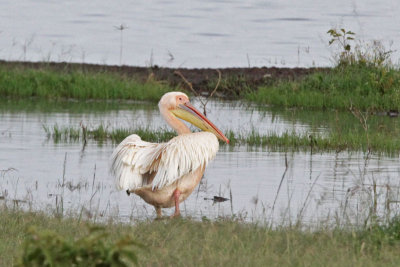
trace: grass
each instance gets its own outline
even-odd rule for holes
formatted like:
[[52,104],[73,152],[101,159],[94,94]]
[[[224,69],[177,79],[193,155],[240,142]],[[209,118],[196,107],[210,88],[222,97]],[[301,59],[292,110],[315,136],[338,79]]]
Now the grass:
[[118,143],[128,136],[134,133],[139,135],[144,140],[152,142],[163,142],[169,140],[175,136],[177,136],[175,132],[165,130],[157,131],[153,131],[147,128],[140,127],[133,129],[125,128],[115,129],[109,130],[105,125],[100,125],[92,129],[88,129],[87,127],[81,125],[80,127],[59,127],[57,124],[52,127],[48,127],[43,124],[43,128],[48,138],[54,140],[54,142],[86,142],[89,140],[93,140],[97,141],[101,143],[110,140],[115,143]]
[[384,111],[400,109],[400,70],[391,67],[375,66],[371,66],[363,64],[356,64],[352,65],[340,66],[334,68],[328,72],[317,72],[309,75],[298,81],[278,81],[266,86],[260,86],[256,91],[248,91],[243,95],[247,100],[262,104],[267,104],[286,107],[302,107],[318,109],[340,109],[345,110],[352,106],[356,107],[361,110],[376,110]]
[[[216,266],[240,265],[247,266],[398,266],[400,262],[400,237],[398,233],[400,226],[400,220],[394,219],[386,226],[376,226],[360,229],[328,229],[322,228],[311,230],[291,226],[272,228],[251,223],[246,223],[233,219],[228,219],[195,221],[190,219],[181,219],[154,221],[141,221],[131,225],[112,222],[95,225],[105,227],[108,235],[104,242],[111,243],[128,236],[143,246],[143,248],[133,248],[138,256],[139,265],[150,266]],[[1,208],[0,215],[0,237],[2,241],[0,245],[0,256],[1,266],[9,266],[18,262],[23,252],[22,244],[30,240],[30,236],[27,230],[33,226],[37,232],[46,231],[53,231],[68,242],[83,238],[88,232],[88,228],[93,227],[92,223],[72,218],[57,218],[41,213],[25,212]]]
[[400,104],[400,69],[392,64],[390,57],[393,51],[387,49],[378,41],[367,43],[357,39],[355,32],[332,28],[327,33],[331,39],[328,45],[334,45],[337,49],[333,57],[336,62],[335,66],[329,72],[315,72],[297,81],[289,82],[275,81],[266,86],[262,86],[255,91],[246,93],[245,97],[249,100],[257,102],[289,107],[303,107],[321,109],[347,109],[354,107],[360,110],[379,111],[399,110]]
[[[400,140],[396,134],[397,131],[382,129],[379,131],[372,130],[365,132],[357,127],[347,129],[330,131],[324,134],[320,133],[299,133],[287,131],[282,133],[277,133],[272,131],[262,134],[254,130],[242,133],[238,133],[231,130],[227,131],[226,135],[230,142],[228,146],[232,147],[239,146],[246,146],[249,148],[267,147],[275,150],[294,150],[333,151],[339,152],[344,150],[382,152],[389,154],[396,155],[400,149]],[[165,129],[153,130],[145,127],[109,129],[105,125],[100,125],[91,129],[84,126],[76,127],[62,127],[55,124],[53,127],[43,126],[47,138],[51,139],[55,142],[81,142],[85,143],[89,140],[94,140],[101,143],[108,141],[115,143],[119,143],[126,137],[131,134],[138,134],[143,140],[151,142],[165,142],[176,136],[175,132]],[[222,142],[221,146],[226,146]]]
[[[293,80],[272,78],[266,79],[263,85],[252,85],[251,81],[245,81],[244,77],[240,75],[235,76],[231,74],[226,77],[222,75],[221,87],[228,88],[233,87],[225,84],[246,84],[239,90],[224,91],[225,96],[232,99],[244,99],[252,102],[283,107],[298,107],[318,109],[332,109],[345,110],[352,106],[356,107],[361,110],[386,111],[400,109],[400,70],[391,65],[376,65],[363,62],[357,62],[353,64],[341,64],[328,70],[314,71],[297,79]],[[19,99],[34,97],[41,99],[51,99],[104,100],[117,99],[158,101],[163,94],[168,91],[184,89],[150,78],[146,82],[114,72],[98,71],[85,71],[74,68],[70,70],[57,70],[53,68],[35,68],[24,66],[0,64],[0,96]]]
[[0,97],[23,98],[27,98],[32,97],[50,99],[76,99],[80,100],[95,99],[107,100],[108,99],[122,99],[141,100],[158,101],[163,94],[174,89],[163,83],[150,79],[145,83],[136,81],[135,79],[105,72],[86,72],[75,70],[67,72],[58,71],[47,69],[20,68],[16,67],[9,68],[4,65],[0,65]]

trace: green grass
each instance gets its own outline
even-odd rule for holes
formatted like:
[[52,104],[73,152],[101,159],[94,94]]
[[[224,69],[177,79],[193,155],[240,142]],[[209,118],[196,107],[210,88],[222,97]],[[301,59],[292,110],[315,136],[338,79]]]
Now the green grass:
[[48,138],[53,140],[55,143],[62,142],[86,142],[89,140],[94,140],[101,143],[109,140],[115,143],[118,143],[128,136],[135,133],[139,135],[143,140],[153,142],[163,142],[169,140],[175,136],[177,136],[175,132],[166,130],[154,131],[147,128],[139,127],[133,129],[127,128],[113,129],[109,130],[106,126],[102,125],[91,129],[86,128],[85,126],[75,127],[61,127],[56,124],[52,127],[48,127],[43,124],[43,128]]
[[276,81],[269,85],[260,87],[254,91],[247,91],[242,96],[248,100],[262,104],[267,104],[286,107],[303,107],[319,109],[347,109],[352,106],[362,110],[383,110],[400,109],[400,70],[391,67],[373,66],[362,64],[355,64],[335,67],[330,72],[319,72],[311,74],[298,81]]
[[35,69],[14,67],[10,68],[4,65],[0,65],[0,97],[23,98],[32,97],[50,99],[77,99],[81,100],[94,99],[100,99],[104,100],[111,99],[124,99],[141,100],[158,101],[163,94],[174,89],[165,84],[151,79],[146,82],[139,82],[132,78],[105,72],[84,72],[75,70],[62,72],[49,69]]
[[[392,66],[360,63],[339,65],[329,70],[317,71],[295,80],[279,79],[273,78],[265,80],[264,85],[256,87],[250,81],[246,82],[242,76],[222,76],[221,86],[228,87],[225,83],[240,84],[247,84],[239,90],[225,91],[225,96],[229,98],[243,99],[261,104],[266,104],[283,107],[300,107],[318,109],[348,109],[351,105],[362,110],[383,110],[400,109],[400,70]],[[1,64],[0,69],[0,97],[23,98],[35,97],[39,99],[70,99],[87,100],[94,99],[99,100],[122,99],[158,101],[165,92],[173,90],[182,90],[182,88],[171,87],[167,82],[151,80],[143,81],[114,72],[98,71],[83,71],[78,69],[68,70],[58,70],[43,67],[37,69],[26,67]]]
[[[195,221],[191,219],[168,219],[159,221],[141,221],[131,225],[112,222],[96,225],[105,227],[107,234],[104,238],[105,244],[111,243],[128,236],[136,242],[142,244],[144,248],[132,248],[138,257],[139,265],[146,266],[323,266],[398,266],[400,262],[400,237],[398,231],[400,227],[400,221],[395,219],[386,225],[378,225],[362,229],[339,228],[335,229],[320,228],[312,230],[302,229],[292,226],[278,227],[274,229],[252,223],[246,223],[232,219],[228,219]],[[41,213],[24,212],[6,209],[2,208],[0,212],[0,266],[10,266],[18,262],[23,252],[22,244],[31,239],[27,229],[34,227],[38,233],[42,231],[52,231],[62,238],[69,242],[85,237],[88,233],[88,227],[94,227],[92,223],[71,218],[57,218]]]
[[[354,151],[364,151],[381,152],[396,156],[400,150],[400,139],[397,134],[398,130],[394,129],[387,132],[385,128],[378,131],[363,131],[358,127],[341,130],[336,129],[325,134],[317,134],[289,132],[284,132],[280,134],[275,132],[269,132],[262,134],[254,130],[242,133],[238,133],[231,130],[226,132],[226,136],[230,140],[230,144],[221,143],[222,146],[246,146],[249,148],[267,148],[280,151],[292,150],[335,151],[341,151],[345,150]],[[91,129],[84,127],[62,127],[55,125],[52,127],[42,126],[48,139],[52,139],[55,143],[62,142],[86,142],[90,140],[94,140],[101,143],[108,141],[115,143],[119,143],[126,137],[131,134],[138,134],[143,140],[151,142],[165,142],[177,135],[174,131],[164,129],[154,130],[142,127],[109,129],[103,125],[98,126]]]
[[400,139],[395,136],[391,136],[379,133],[369,134],[368,135],[364,132],[353,132],[351,131],[343,133],[337,132],[330,132],[324,135],[320,134],[311,134],[307,133],[299,134],[295,132],[286,132],[279,134],[273,132],[263,135],[253,131],[245,135],[237,134],[231,131],[227,135],[231,142],[231,145],[246,145],[258,147],[268,147],[277,150],[309,150],[313,149],[315,151],[361,151],[365,152],[369,151],[376,152],[383,152],[388,154],[395,155],[400,151]]

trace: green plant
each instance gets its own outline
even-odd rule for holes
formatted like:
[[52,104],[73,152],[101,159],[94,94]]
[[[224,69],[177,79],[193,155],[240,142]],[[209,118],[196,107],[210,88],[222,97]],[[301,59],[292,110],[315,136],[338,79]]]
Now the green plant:
[[84,237],[74,241],[70,241],[52,231],[39,231],[34,228],[29,228],[27,238],[23,245],[23,253],[20,264],[22,266],[130,266],[138,263],[137,257],[133,247],[143,247],[141,245],[128,236],[119,240],[114,243],[110,243],[105,241],[109,235],[103,227],[93,227],[89,229],[89,234]]
[[[322,219],[312,226],[304,225],[289,225],[284,221],[276,221],[276,226],[272,227],[259,221],[250,222],[246,214],[238,214],[231,218],[224,217],[214,220],[203,216],[202,221],[191,219],[161,220],[140,220],[130,224],[120,223],[116,219],[106,224],[95,224],[105,227],[110,234],[107,243],[132,234],[138,242],[145,244],[149,249],[148,253],[137,253],[139,265],[149,266],[235,266],[372,266],[400,266],[400,240],[399,236],[400,224],[397,220],[379,225],[369,225],[365,228],[358,228],[349,221],[341,223],[336,226],[329,223],[332,218]],[[25,241],[33,237],[25,232],[26,227],[34,225],[39,229],[46,229],[51,230],[62,236],[67,236],[71,240],[80,238],[87,234],[86,226],[90,223],[75,217],[58,219],[43,212],[25,212],[21,210],[9,209],[0,209],[0,266],[14,266],[23,252]],[[56,266],[74,265],[66,263],[62,264],[57,262]],[[91,261],[86,267],[96,265]],[[38,266],[37,262],[29,265]],[[86,263],[76,264],[82,266]]]
[[352,47],[350,43],[355,40],[354,39],[355,33],[351,31],[346,31],[343,27],[339,30],[331,28],[327,33],[333,38],[329,41],[329,45],[336,44],[338,44],[341,50],[338,60],[339,64],[349,64],[353,63],[355,59],[354,57],[354,53],[351,52]]
[[380,41],[374,40],[370,42],[362,42],[355,39],[355,33],[351,31],[348,31],[343,28],[337,29],[332,28],[327,32],[331,38],[329,45],[337,44],[339,48],[339,54],[334,57],[336,61],[338,66],[356,65],[360,65],[370,67],[386,67],[391,65],[390,57],[393,51],[391,50],[387,50],[384,45]]

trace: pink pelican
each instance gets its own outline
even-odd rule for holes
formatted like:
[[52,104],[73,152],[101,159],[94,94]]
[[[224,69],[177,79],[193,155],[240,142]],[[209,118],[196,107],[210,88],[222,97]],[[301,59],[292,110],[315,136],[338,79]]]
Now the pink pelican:
[[[167,123],[179,134],[166,143],[152,143],[144,141],[137,135],[133,134],[125,138],[113,152],[111,171],[116,179],[117,187],[121,190],[139,195],[144,201],[154,206],[158,217],[162,217],[161,208],[175,207],[174,217],[180,215],[179,203],[185,200],[199,183],[205,170],[206,165],[215,157],[219,147],[218,138],[229,144],[229,140],[219,129],[200,112],[191,105],[186,94],[179,92],[170,92],[163,95],[158,105],[161,114]],[[184,120],[205,131],[192,133],[188,127],[179,118]]]

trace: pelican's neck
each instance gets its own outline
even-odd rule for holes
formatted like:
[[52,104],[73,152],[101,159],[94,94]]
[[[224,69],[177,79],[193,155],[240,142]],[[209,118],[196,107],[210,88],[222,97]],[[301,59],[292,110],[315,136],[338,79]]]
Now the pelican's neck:
[[178,133],[178,135],[189,133],[191,133],[191,131],[186,125],[167,109],[160,109],[160,112],[163,117],[168,124]]

